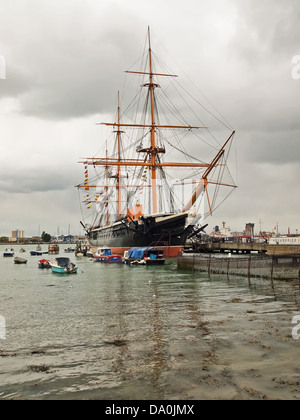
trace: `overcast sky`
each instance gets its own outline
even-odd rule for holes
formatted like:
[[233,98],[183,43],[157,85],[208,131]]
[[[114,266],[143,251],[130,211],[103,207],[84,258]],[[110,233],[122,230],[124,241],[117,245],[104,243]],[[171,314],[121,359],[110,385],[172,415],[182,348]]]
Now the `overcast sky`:
[[128,0],[0,0],[0,144],[0,236],[9,235],[14,228],[25,230],[27,236],[36,235],[44,231],[54,234],[58,232],[67,234],[70,226],[71,233],[77,234],[81,231],[79,223],[81,218],[78,194],[74,186],[82,181],[82,167],[77,163],[80,157],[94,156],[101,144],[101,127],[95,123],[107,120],[114,113],[115,97],[123,73],[140,57],[149,24],[153,38],[152,49],[161,44],[236,130],[238,188],[207,222],[211,228],[225,220],[232,230],[242,231],[248,221],[255,223],[257,229],[272,230],[278,222],[280,232],[300,230],[300,198],[299,189],[300,167],[300,81],[295,62],[300,54],[300,2],[294,0]]

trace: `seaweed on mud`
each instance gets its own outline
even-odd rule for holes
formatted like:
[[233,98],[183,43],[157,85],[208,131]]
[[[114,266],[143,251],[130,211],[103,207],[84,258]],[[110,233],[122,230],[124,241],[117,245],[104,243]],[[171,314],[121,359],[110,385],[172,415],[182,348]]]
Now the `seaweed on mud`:
[[40,364],[42,365],[30,365],[29,364],[28,369],[36,373],[49,373],[50,369],[50,366],[45,364]]
[[126,346],[128,343],[128,341],[120,339],[114,339],[112,340],[104,340],[105,344],[119,346],[117,347]]

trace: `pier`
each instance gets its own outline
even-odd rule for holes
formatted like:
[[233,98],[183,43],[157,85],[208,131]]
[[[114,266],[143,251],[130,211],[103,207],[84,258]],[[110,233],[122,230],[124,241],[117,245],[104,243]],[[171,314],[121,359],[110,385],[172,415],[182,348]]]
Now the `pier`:
[[186,244],[184,251],[177,259],[177,265],[179,269],[183,269],[191,271],[206,272],[209,276],[212,274],[219,274],[228,276],[255,277],[267,278],[285,280],[300,280],[300,245],[282,244],[273,244],[256,242],[221,241],[217,242],[202,243],[198,242]]
[[246,254],[255,253],[271,255],[295,255],[300,254],[300,245],[271,245],[267,243],[251,242],[247,243],[237,242],[210,242],[208,243],[191,243],[186,245],[184,251],[187,253],[193,252],[200,253],[225,253]]

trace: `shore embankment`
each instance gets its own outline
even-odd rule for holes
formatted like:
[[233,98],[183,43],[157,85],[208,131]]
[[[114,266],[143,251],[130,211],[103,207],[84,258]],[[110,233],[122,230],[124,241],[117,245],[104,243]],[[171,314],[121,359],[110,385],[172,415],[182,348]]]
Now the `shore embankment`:
[[198,243],[193,246],[186,246],[185,248],[187,251],[195,249],[199,252],[206,253],[218,253],[216,252],[224,253],[228,252],[232,253],[243,254],[247,254],[255,252],[257,253],[271,255],[286,255],[288,254],[293,255],[300,254],[300,245],[286,245],[280,244],[276,245],[272,244],[255,242],[244,243],[240,242],[228,242],[218,242]]

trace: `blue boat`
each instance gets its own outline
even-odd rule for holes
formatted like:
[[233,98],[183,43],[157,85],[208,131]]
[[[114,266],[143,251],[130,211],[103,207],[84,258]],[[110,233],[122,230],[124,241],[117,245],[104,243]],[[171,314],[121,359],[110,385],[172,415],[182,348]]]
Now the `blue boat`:
[[42,249],[40,245],[41,244],[38,244],[35,251],[30,251],[30,255],[33,256],[38,256],[42,255]]
[[3,257],[14,257],[14,250],[11,248],[7,248],[3,254]]
[[30,251],[30,255],[33,256],[41,256],[42,254],[42,252],[40,251]]
[[150,246],[152,247],[133,248],[128,251],[125,251],[123,260],[125,264],[135,265],[139,264],[140,265],[161,265],[165,264],[164,251],[164,247],[158,247]]
[[78,268],[77,265],[72,262],[69,258],[63,257],[57,257],[54,261],[50,261],[50,266],[52,270],[53,273],[66,274],[73,274],[77,273]]

